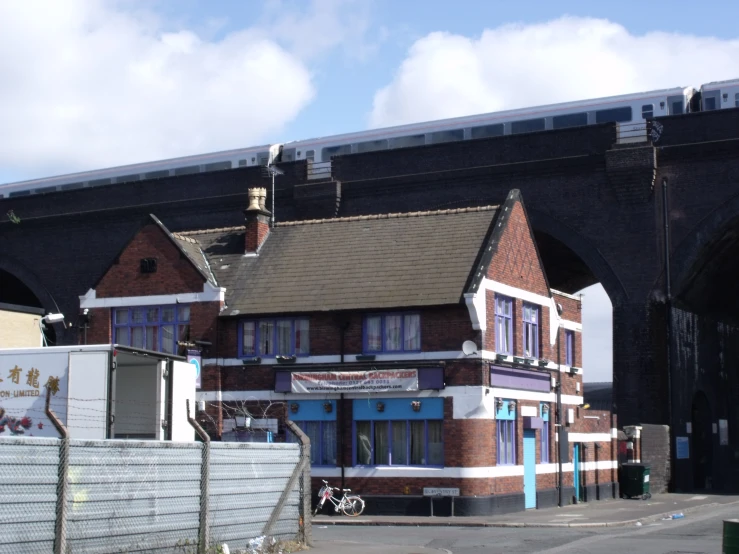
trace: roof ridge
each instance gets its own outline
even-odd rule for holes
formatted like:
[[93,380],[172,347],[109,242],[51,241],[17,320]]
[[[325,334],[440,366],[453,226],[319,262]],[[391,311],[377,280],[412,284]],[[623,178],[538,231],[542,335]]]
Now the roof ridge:
[[183,231],[179,231],[178,234],[185,238],[194,235],[204,234],[216,232],[233,231],[244,230],[245,226],[240,226],[224,227],[214,228],[193,230]]
[[418,211],[414,212],[399,212],[383,214],[378,214],[354,216],[308,220],[303,220],[280,222],[275,223],[276,226],[290,226],[307,225],[329,223],[373,220],[432,216],[490,211],[498,209],[499,205],[489,205],[476,207],[445,209],[443,210]]
[[175,238],[189,243],[198,244],[196,239],[193,238],[189,236],[186,236],[180,233],[177,233],[173,232],[172,235]]

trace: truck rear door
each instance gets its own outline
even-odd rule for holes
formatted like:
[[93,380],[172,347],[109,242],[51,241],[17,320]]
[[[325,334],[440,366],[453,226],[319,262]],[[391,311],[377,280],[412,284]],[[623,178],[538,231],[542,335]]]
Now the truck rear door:
[[109,352],[105,351],[74,351],[69,353],[67,428],[72,438],[87,439],[107,439],[108,417],[108,387],[110,371]]

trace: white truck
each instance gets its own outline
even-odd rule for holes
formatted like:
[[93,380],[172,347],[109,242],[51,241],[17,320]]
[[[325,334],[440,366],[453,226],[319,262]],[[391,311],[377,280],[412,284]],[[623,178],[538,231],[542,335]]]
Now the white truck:
[[187,420],[186,399],[190,402],[191,417],[195,415],[196,366],[182,357],[116,345],[87,345],[9,349],[0,349],[0,436],[25,436],[58,437],[58,433],[45,411],[46,393],[50,393],[50,407],[74,439],[135,439],[193,441],[196,433]]

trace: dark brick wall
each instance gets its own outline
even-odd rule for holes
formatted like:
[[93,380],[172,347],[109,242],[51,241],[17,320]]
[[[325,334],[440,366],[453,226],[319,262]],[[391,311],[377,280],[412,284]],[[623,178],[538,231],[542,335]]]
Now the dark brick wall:
[[670,439],[668,426],[658,425],[643,424],[641,430],[640,451],[640,456],[641,462],[650,466],[650,492],[653,494],[667,492],[670,479]]

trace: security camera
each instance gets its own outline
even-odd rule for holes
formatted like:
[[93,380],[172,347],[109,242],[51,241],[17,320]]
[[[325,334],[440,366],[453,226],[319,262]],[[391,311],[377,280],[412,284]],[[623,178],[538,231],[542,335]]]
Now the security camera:
[[60,313],[50,313],[43,317],[42,320],[43,321],[47,323],[56,323],[60,322],[64,320],[64,315]]

